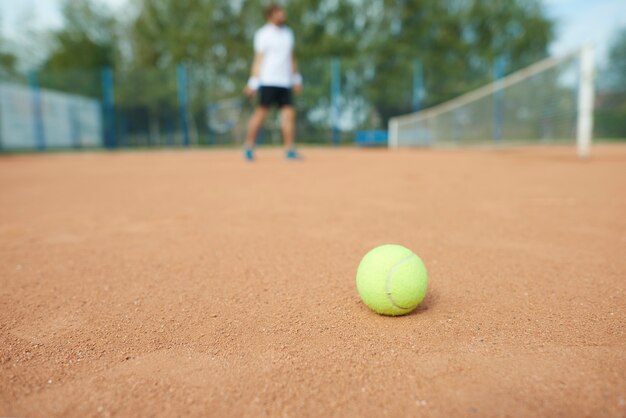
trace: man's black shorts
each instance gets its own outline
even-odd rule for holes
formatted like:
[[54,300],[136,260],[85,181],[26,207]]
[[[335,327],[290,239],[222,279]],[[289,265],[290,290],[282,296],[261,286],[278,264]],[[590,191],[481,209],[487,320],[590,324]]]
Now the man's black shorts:
[[276,107],[281,108],[285,106],[292,106],[292,94],[291,89],[287,88],[266,86],[261,86],[259,89],[259,104],[263,107]]

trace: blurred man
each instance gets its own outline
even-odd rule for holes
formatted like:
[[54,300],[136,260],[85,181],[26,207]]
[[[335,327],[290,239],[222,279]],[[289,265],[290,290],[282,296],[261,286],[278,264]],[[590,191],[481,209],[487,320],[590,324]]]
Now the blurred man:
[[298,94],[302,91],[302,78],[297,69],[297,64],[293,54],[294,44],[294,34],[286,25],[286,13],[280,6],[272,5],[265,10],[266,24],[256,32],[254,39],[254,46],[255,54],[251,72],[251,76],[245,89],[245,93],[250,97],[258,93],[259,103],[249,122],[245,145],[244,156],[249,161],[254,161],[254,147],[257,135],[272,107],[279,108],[281,115],[281,127],[285,148],[285,157],[290,160],[298,159],[299,155],[295,149],[294,139],[295,135],[296,113],[293,103],[292,92]]

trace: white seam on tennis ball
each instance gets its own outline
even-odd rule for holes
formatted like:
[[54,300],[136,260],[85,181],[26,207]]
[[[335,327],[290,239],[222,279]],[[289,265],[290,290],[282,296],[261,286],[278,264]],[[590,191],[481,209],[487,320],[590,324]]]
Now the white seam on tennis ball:
[[417,255],[412,254],[402,259],[392,266],[392,268],[390,269],[386,283],[386,292],[389,300],[392,305],[397,308],[407,310],[413,307],[405,307],[397,305],[393,300],[391,294],[390,287],[391,281],[396,270],[398,268],[403,264],[409,261]]

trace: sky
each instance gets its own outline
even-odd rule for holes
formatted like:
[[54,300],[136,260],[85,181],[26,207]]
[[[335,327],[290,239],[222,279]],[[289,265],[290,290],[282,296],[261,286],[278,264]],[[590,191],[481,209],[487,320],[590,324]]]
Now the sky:
[[[570,51],[590,42],[596,46],[598,56],[602,61],[607,54],[608,46],[612,36],[618,28],[626,27],[626,0],[544,0],[549,14],[557,21],[557,39],[551,47],[551,53],[556,56]],[[25,17],[31,15],[30,26],[40,29],[60,27],[62,23],[60,8],[61,0],[0,0],[0,29],[5,37],[17,39],[23,31],[20,30]],[[114,11],[123,13],[123,7],[129,0],[99,0]]]
[[556,55],[562,54],[581,46],[586,43],[593,43],[601,60],[605,58],[612,38],[616,31],[620,28],[626,28],[626,0],[544,0],[550,15],[557,21],[557,36],[556,41],[551,48],[551,52]]

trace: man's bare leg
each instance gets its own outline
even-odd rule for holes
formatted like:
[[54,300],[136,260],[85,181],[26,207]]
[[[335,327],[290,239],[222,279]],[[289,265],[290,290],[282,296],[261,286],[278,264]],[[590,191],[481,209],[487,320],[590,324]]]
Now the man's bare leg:
[[269,112],[269,108],[260,106],[258,106],[249,120],[247,133],[245,141],[245,147],[250,148],[254,147],[258,133],[264,122]]
[[296,112],[294,106],[285,106],[281,108],[281,126],[285,148],[288,150],[294,149],[295,139]]

